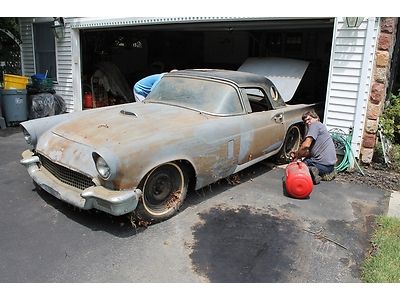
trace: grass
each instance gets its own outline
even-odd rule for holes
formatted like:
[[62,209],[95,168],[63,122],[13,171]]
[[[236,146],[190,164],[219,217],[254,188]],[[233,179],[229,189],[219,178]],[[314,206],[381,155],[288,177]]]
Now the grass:
[[377,227],[372,239],[372,248],[369,256],[364,262],[362,268],[362,281],[370,283],[400,283],[400,219],[398,218],[383,216],[379,216],[376,221],[377,223]]

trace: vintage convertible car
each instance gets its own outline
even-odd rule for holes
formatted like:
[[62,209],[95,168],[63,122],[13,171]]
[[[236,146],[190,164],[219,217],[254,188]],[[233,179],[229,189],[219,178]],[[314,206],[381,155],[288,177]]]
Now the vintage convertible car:
[[26,167],[36,186],[62,200],[82,209],[96,209],[115,215],[131,214],[149,222],[159,222],[175,214],[185,199],[189,185],[198,189],[224,178],[273,155],[279,158],[287,158],[289,152],[298,147],[303,130],[301,116],[307,110],[314,108],[311,104],[286,105],[274,84],[264,76],[238,71],[214,70],[184,70],[166,74],[143,103],[132,103],[77,112],[28,121],[21,124],[27,142],[33,148],[23,152],[21,163]]

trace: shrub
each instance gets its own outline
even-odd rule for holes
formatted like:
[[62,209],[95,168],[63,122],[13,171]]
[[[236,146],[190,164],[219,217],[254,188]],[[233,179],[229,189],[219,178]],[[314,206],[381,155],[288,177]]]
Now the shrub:
[[398,144],[394,144],[389,154],[392,166],[392,167],[396,172],[400,172],[400,145]]
[[390,104],[384,111],[380,119],[380,124],[384,135],[391,140],[391,142],[396,144],[400,144],[400,89],[397,95],[391,94]]
[[373,155],[372,161],[378,163],[383,164],[385,163],[383,151],[382,146],[380,141],[378,141],[375,146],[374,152]]
[[[394,171],[400,172],[400,90],[398,90],[398,95],[391,94],[390,98],[390,102],[389,106],[385,109],[380,119],[380,124],[383,134],[392,142],[392,146],[388,154],[391,162],[391,166]],[[374,158],[375,161],[382,160],[383,152],[379,142],[375,149]]]
[[[387,153],[389,159],[391,163],[388,167],[393,170],[399,173],[400,173],[400,145],[398,144],[392,144],[389,153]],[[381,164],[385,164],[385,161],[381,142],[380,141],[376,143],[372,160],[373,162]]]

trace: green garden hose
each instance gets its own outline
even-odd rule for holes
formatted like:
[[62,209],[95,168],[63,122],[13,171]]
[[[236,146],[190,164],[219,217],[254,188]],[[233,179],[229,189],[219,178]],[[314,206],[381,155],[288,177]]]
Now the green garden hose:
[[336,150],[337,156],[343,156],[343,158],[335,167],[336,172],[342,172],[348,170],[350,165],[351,157],[361,174],[364,176],[365,175],[361,168],[357,162],[351,148],[351,144],[352,134],[345,134],[341,129],[334,128],[329,131],[334,142]]

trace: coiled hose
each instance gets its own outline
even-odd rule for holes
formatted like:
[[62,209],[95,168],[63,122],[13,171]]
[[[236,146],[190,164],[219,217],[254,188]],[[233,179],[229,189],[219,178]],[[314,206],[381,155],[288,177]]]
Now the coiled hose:
[[354,162],[357,168],[363,176],[365,175],[361,168],[357,162],[351,148],[351,144],[352,134],[347,134],[339,128],[334,128],[329,131],[335,145],[337,155],[344,157],[335,167],[336,172],[342,172],[348,170],[350,163],[351,157]]

